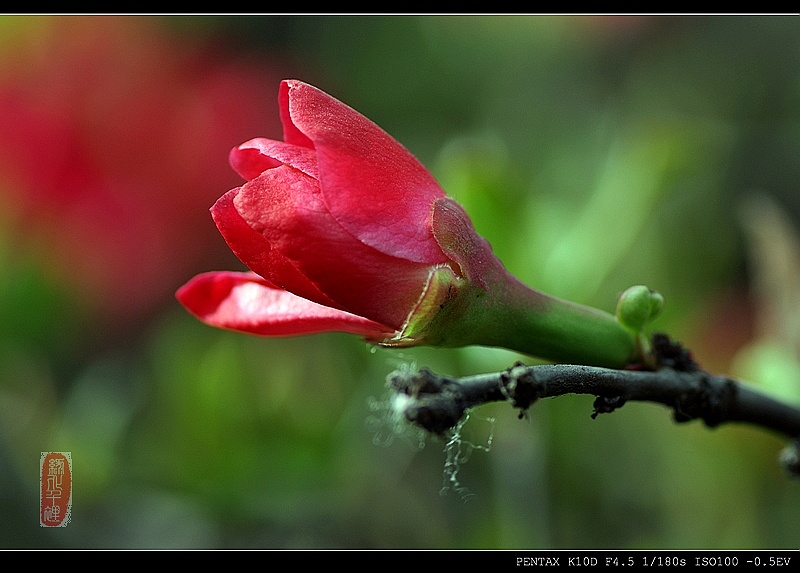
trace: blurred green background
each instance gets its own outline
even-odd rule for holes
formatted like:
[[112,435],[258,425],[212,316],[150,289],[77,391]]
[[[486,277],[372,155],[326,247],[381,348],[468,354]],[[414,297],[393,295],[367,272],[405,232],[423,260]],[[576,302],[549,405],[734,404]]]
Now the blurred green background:
[[[216,231],[207,211],[214,199],[241,182],[227,165],[228,149],[254,136],[281,137],[277,103],[278,80],[291,77],[316,85],[374,120],[411,150],[466,209],[508,267],[525,282],[549,293],[612,310],[619,292],[639,282],[663,292],[668,304],[654,326],[688,345],[706,369],[740,377],[785,400],[800,403],[800,40],[797,17],[485,16],[42,17],[7,16],[0,19],[0,548],[797,548],[800,543],[800,484],[787,478],[776,462],[784,441],[753,427],[677,426],[663,407],[635,403],[592,421],[590,396],[569,396],[537,403],[522,422],[506,404],[475,410],[458,444],[423,436],[393,419],[383,381],[394,368],[427,367],[456,376],[487,372],[532,359],[496,349],[377,351],[354,337],[336,334],[265,340],[208,328],[189,316],[173,299],[175,289],[199,271],[242,268]],[[38,525],[38,459],[42,451],[71,451],[74,474],[72,521],[65,529]]]

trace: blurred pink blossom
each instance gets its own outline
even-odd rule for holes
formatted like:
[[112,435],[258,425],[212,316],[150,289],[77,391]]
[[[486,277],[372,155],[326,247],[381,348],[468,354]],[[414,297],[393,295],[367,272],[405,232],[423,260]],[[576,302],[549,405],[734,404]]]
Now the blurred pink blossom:
[[269,121],[267,87],[274,85],[278,76],[272,63],[247,61],[224,54],[224,47],[168,31],[160,19],[140,17],[60,17],[16,17],[4,25],[19,27],[0,55],[0,206],[4,213],[2,224],[11,224],[13,241],[27,253],[35,252],[67,288],[77,289],[94,310],[115,318],[136,316],[167,300],[189,272],[208,267],[209,260],[229,260],[206,210],[222,189],[238,184],[226,161],[228,150],[254,133],[281,134],[279,120]]

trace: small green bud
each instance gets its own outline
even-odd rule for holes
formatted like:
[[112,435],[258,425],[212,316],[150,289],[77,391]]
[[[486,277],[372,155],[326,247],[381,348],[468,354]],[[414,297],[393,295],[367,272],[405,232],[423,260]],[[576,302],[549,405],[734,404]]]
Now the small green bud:
[[664,298],[660,293],[653,291],[643,285],[637,285],[629,288],[621,294],[617,305],[616,314],[618,322],[627,328],[639,333],[645,326],[649,322],[659,314],[664,304]]
[[663,308],[665,301],[663,295],[656,291],[650,290],[650,299],[651,307],[650,316],[649,320],[651,321],[657,317],[660,313]]

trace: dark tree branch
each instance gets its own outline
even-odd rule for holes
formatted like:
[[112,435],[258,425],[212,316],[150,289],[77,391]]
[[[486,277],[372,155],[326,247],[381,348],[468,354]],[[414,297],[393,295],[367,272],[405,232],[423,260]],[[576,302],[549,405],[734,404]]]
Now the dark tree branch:
[[732,422],[752,424],[789,437],[794,443],[782,456],[783,465],[794,474],[800,476],[798,445],[800,441],[800,409],[773,399],[729,378],[707,374],[690,361],[677,366],[683,370],[665,367],[655,371],[619,370],[573,365],[544,365],[534,366],[516,365],[506,371],[460,378],[453,378],[436,374],[426,368],[416,372],[394,372],[388,376],[388,383],[395,391],[410,397],[404,411],[409,421],[433,433],[442,434],[456,425],[469,409],[488,402],[507,401],[520,410],[521,417],[537,399],[572,394],[590,394],[596,396],[593,416],[613,411],[629,401],[646,401],[659,403],[671,408],[676,422],[686,422],[700,418],[710,427]]

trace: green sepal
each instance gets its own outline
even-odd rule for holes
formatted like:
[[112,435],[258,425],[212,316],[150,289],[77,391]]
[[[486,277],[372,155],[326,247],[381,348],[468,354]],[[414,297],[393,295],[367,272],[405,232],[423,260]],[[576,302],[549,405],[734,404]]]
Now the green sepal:
[[431,340],[431,329],[433,325],[439,322],[439,318],[443,310],[447,308],[466,282],[455,274],[451,267],[447,265],[433,267],[430,272],[424,288],[414,307],[408,316],[400,332],[393,338],[382,343],[388,346],[407,346],[421,344],[435,344],[439,341]]

